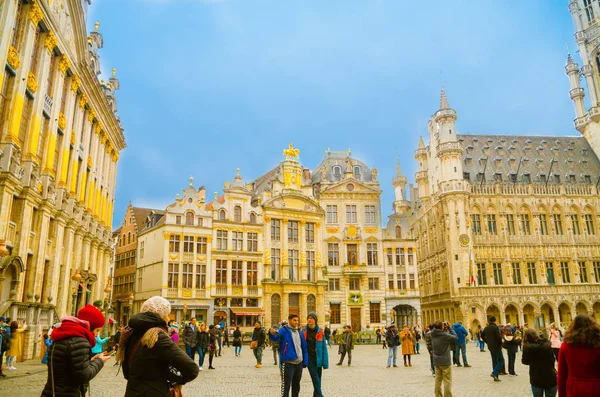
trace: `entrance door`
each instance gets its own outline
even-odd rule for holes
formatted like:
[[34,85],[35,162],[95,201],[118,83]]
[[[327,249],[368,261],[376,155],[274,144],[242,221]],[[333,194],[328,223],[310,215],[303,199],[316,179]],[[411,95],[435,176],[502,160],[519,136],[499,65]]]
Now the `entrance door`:
[[299,294],[297,293],[290,293],[289,296],[289,314],[294,314],[299,315],[299,308],[300,310],[299,303]]
[[361,329],[361,309],[359,308],[351,308],[351,323],[352,331],[355,332],[359,332]]

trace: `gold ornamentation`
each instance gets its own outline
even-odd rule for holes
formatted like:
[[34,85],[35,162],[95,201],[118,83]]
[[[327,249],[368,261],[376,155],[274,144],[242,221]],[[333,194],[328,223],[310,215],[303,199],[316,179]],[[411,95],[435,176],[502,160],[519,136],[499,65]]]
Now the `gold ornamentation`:
[[100,24],[98,21],[96,21],[94,27],[95,25],[95,32],[98,32]]
[[97,122],[95,126],[95,130],[96,134],[100,134],[102,130],[103,127],[101,122]]
[[59,113],[58,122],[58,127],[62,130],[64,131],[66,127],[66,120],[65,115],[61,112]]
[[339,229],[337,228],[326,228],[326,232],[329,233],[338,233],[339,231]]
[[378,231],[378,229],[376,228],[365,228],[365,233],[372,234],[376,234]]
[[116,75],[117,70],[118,69],[114,68],[112,70],[112,78],[114,79]]
[[74,131],[72,129],[70,137],[70,144],[73,146],[75,146],[76,140],[76,136]]
[[72,77],[71,86],[71,90],[76,93],[79,91],[81,85],[81,81],[79,77],[77,75],[73,75]]
[[178,259],[179,258],[179,254],[169,254],[169,259],[174,260]]
[[357,227],[353,225],[349,225],[347,231],[348,237],[353,238],[357,237]]
[[87,167],[91,169],[92,167],[92,157],[90,156],[88,156],[87,161]]
[[85,109],[85,108],[88,103],[88,98],[86,94],[84,93],[82,93],[80,97],[79,104],[79,105],[82,110]]
[[65,75],[66,75],[67,71],[71,66],[70,62],[68,58],[65,54],[62,54],[59,60],[59,62],[58,67],[62,74]]
[[18,69],[20,65],[20,61],[17,50],[13,46],[9,46],[8,55],[7,61],[11,68],[16,69]]
[[96,113],[94,109],[92,108],[90,108],[88,112],[88,120],[90,123],[94,123],[93,122],[96,117]]
[[470,239],[468,235],[466,234],[461,234],[458,239],[459,242],[461,246],[465,247],[469,245],[470,241]]
[[35,77],[35,75],[30,71],[28,74],[27,82],[27,86],[28,90],[32,93],[35,93],[37,89],[37,85],[38,87]]
[[170,233],[166,233],[165,231],[164,236],[164,240],[166,241],[170,240],[170,235],[171,237]]
[[43,18],[43,14],[40,8],[37,3],[33,2],[31,6],[28,15],[29,18],[32,22],[36,27]]
[[50,29],[46,34],[44,44],[48,51],[51,53],[53,52],[55,47],[58,45],[58,41],[55,36],[53,32]]
[[290,143],[288,149],[283,150],[283,152],[287,159],[294,159],[298,157],[300,153],[300,150],[294,148],[292,143]]

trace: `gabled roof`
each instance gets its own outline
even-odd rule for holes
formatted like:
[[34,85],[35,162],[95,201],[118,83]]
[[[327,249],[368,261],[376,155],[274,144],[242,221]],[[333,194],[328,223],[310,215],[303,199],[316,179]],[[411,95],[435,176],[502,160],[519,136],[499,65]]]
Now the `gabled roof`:
[[145,227],[147,218],[150,214],[152,212],[159,214],[164,214],[164,211],[155,209],[148,208],[132,207],[132,212],[133,212],[136,229],[136,233],[141,232]]

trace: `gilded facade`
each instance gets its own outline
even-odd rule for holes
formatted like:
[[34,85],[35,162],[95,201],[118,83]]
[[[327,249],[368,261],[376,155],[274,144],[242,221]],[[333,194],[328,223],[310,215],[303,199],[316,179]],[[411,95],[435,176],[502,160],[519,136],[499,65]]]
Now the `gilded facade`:
[[95,31],[86,35],[84,1],[42,1],[8,0],[0,3],[0,58],[4,67],[0,78],[0,253],[4,255],[0,269],[0,314],[19,320],[26,320],[30,327],[25,336],[24,358],[31,358],[40,352],[38,336],[60,316],[73,313],[81,306],[105,298],[106,281],[112,257],[111,225],[117,166],[120,151],[125,147],[123,132],[116,110],[115,91],[120,87],[114,71],[108,82],[99,81],[99,51],[104,43],[97,23]]

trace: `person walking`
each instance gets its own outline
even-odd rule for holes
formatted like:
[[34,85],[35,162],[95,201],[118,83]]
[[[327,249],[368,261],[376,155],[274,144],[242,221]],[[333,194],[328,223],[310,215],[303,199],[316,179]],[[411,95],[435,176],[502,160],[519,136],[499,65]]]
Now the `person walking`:
[[336,365],[342,365],[346,354],[348,355],[348,366],[351,366],[352,355],[352,351],[354,348],[354,342],[351,327],[350,325],[345,325],[345,332],[341,335],[339,349],[338,354],[342,354],[340,360]]
[[307,318],[307,326],[303,328],[304,339],[306,340],[308,355],[308,370],[314,387],[313,397],[324,397],[321,389],[322,377],[322,370],[329,367],[328,352],[324,335],[324,331],[318,326],[317,314],[314,312],[309,312]]
[[331,336],[331,332],[330,328],[326,325],[324,330],[324,334],[326,343],[330,348],[331,346],[330,338]]
[[424,337],[429,355],[430,359],[430,369],[432,373],[432,376],[435,377],[435,370],[433,362],[433,346],[431,336],[431,332],[434,326],[430,325],[424,331]]
[[197,333],[197,348],[199,356],[199,370],[202,371],[205,369],[203,367],[206,353],[209,351],[210,343],[210,338],[208,333],[207,328],[205,323],[201,323],[199,329]]
[[[0,319],[0,377],[6,377],[2,370],[2,365],[4,361],[3,358],[4,354],[9,350],[10,346],[10,327],[6,325],[7,319],[3,315]],[[7,365],[8,367],[8,362]]]
[[468,334],[467,330],[462,324],[462,322],[458,322],[453,325],[453,328],[458,338],[455,344],[455,355],[456,363],[457,367],[462,367],[460,357],[462,352],[462,360],[464,364],[464,367],[472,367],[468,363],[467,359],[466,350],[466,338]]
[[303,368],[308,366],[308,350],[306,341],[304,337],[304,333],[299,332],[299,316],[291,313],[288,317],[288,325],[282,325],[277,332],[273,327],[269,331],[269,339],[273,341],[279,341],[279,346],[280,360],[282,363],[282,397],[289,397],[291,392],[291,397],[298,397],[300,390],[300,384]]
[[381,344],[382,334],[382,332],[380,328],[378,326],[375,330],[376,338],[376,343],[377,345]]
[[[435,397],[452,397],[452,363],[451,356],[452,346],[458,338],[455,332],[450,325],[450,323],[443,323],[439,319],[431,325],[433,328],[429,335],[431,339],[433,353],[432,358],[435,371]],[[442,394],[442,382],[444,386],[444,390]]]
[[402,342],[402,351],[404,362],[405,367],[411,366],[412,368],[411,357],[414,351],[413,344],[414,336],[405,323],[402,330],[399,335]]
[[194,360],[196,351],[196,344],[197,336],[196,338],[197,329],[196,318],[192,318],[190,322],[184,327],[183,336],[183,341],[185,346],[186,352],[191,359]]
[[[180,396],[182,386],[198,377],[199,370],[194,361],[173,342],[169,335],[167,325],[171,308],[169,301],[159,296],[154,296],[143,302],[139,314],[134,315],[129,321],[128,325],[122,333],[116,360],[122,363],[123,375],[127,381],[125,397],[151,397]],[[194,339],[191,345],[196,345],[196,336],[194,332]]]
[[77,317],[63,316],[61,325],[53,331],[51,337],[53,342],[50,347],[47,381],[41,394],[42,397],[65,396],[85,396],[89,387],[89,383],[102,369],[111,356],[106,353],[91,356],[91,348],[95,345],[96,341],[93,331],[104,326],[105,317],[98,309],[91,305],[87,305],[78,311]]
[[560,332],[553,323],[550,328],[549,337],[549,338],[553,352],[555,357],[555,361],[558,361],[558,353],[560,348],[562,344],[561,337],[562,336]]
[[529,378],[533,397],[555,397],[557,392],[557,378],[554,363],[554,355],[549,341],[541,338],[539,334],[535,329],[527,328],[524,333],[522,355],[522,363],[529,366]]
[[394,368],[397,368],[397,361],[398,345],[400,344],[398,332],[394,323],[392,323],[390,327],[386,330],[385,337],[388,348],[388,353],[387,368],[390,368],[392,364]]
[[240,330],[239,326],[236,326],[232,336],[233,336],[233,341],[232,343],[234,347],[234,352],[236,357],[239,357],[241,353],[242,347],[242,334]]
[[[278,360],[279,352],[279,341],[272,340],[269,338],[271,345],[273,353],[274,365],[278,365],[279,360],[280,373],[282,369],[282,364],[280,359]],[[287,320],[283,320],[281,324],[281,326],[285,326],[288,325]],[[279,330],[280,326],[276,325],[272,326],[277,332]]]
[[508,364],[508,371],[509,375],[516,376],[515,367],[516,354],[518,350],[518,347],[522,340],[518,340],[513,334],[513,329],[507,328],[504,334],[502,347],[507,350]]
[[265,338],[261,322],[256,320],[252,335],[251,349],[253,349],[254,355],[256,359],[256,363],[255,367],[260,368],[262,364],[262,355],[263,347],[265,342]]
[[208,331],[209,337],[209,369],[214,369],[216,368],[212,365],[213,363],[213,359],[215,355],[217,346],[217,338],[216,329],[215,325],[211,324]]
[[334,329],[332,333],[332,340],[333,344],[337,344],[338,330],[336,329]]
[[477,346],[479,347],[480,351],[481,352],[485,352],[485,343],[483,339],[483,330],[481,326],[482,325],[478,325],[477,332],[476,331],[477,341]]
[[421,332],[418,327],[413,327],[414,343],[415,350],[415,354],[420,354],[420,341],[422,337],[421,334]]
[[496,381],[500,381],[499,377],[498,377],[505,363],[502,351],[502,338],[500,330],[496,324],[496,320],[495,316],[490,316],[488,326],[483,330],[482,337],[484,341],[488,346],[492,361],[492,373],[489,375]]
[[223,331],[223,345],[225,345],[228,347],[230,347],[229,334],[229,328],[226,326],[225,326],[222,331]]
[[41,361],[42,364],[48,364],[48,356],[49,348],[52,343],[52,341],[48,335],[46,334],[43,335],[45,350],[44,355]]
[[221,325],[216,325],[215,328],[216,343],[215,348],[216,348],[215,352],[215,356],[219,357],[221,356],[222,344],[222,329]]
[[572,322],[565,333],[558,355],[558,393],[560,397],[585,397],[600,396],[600,326],[594,318],[588,314],[578,314]]

